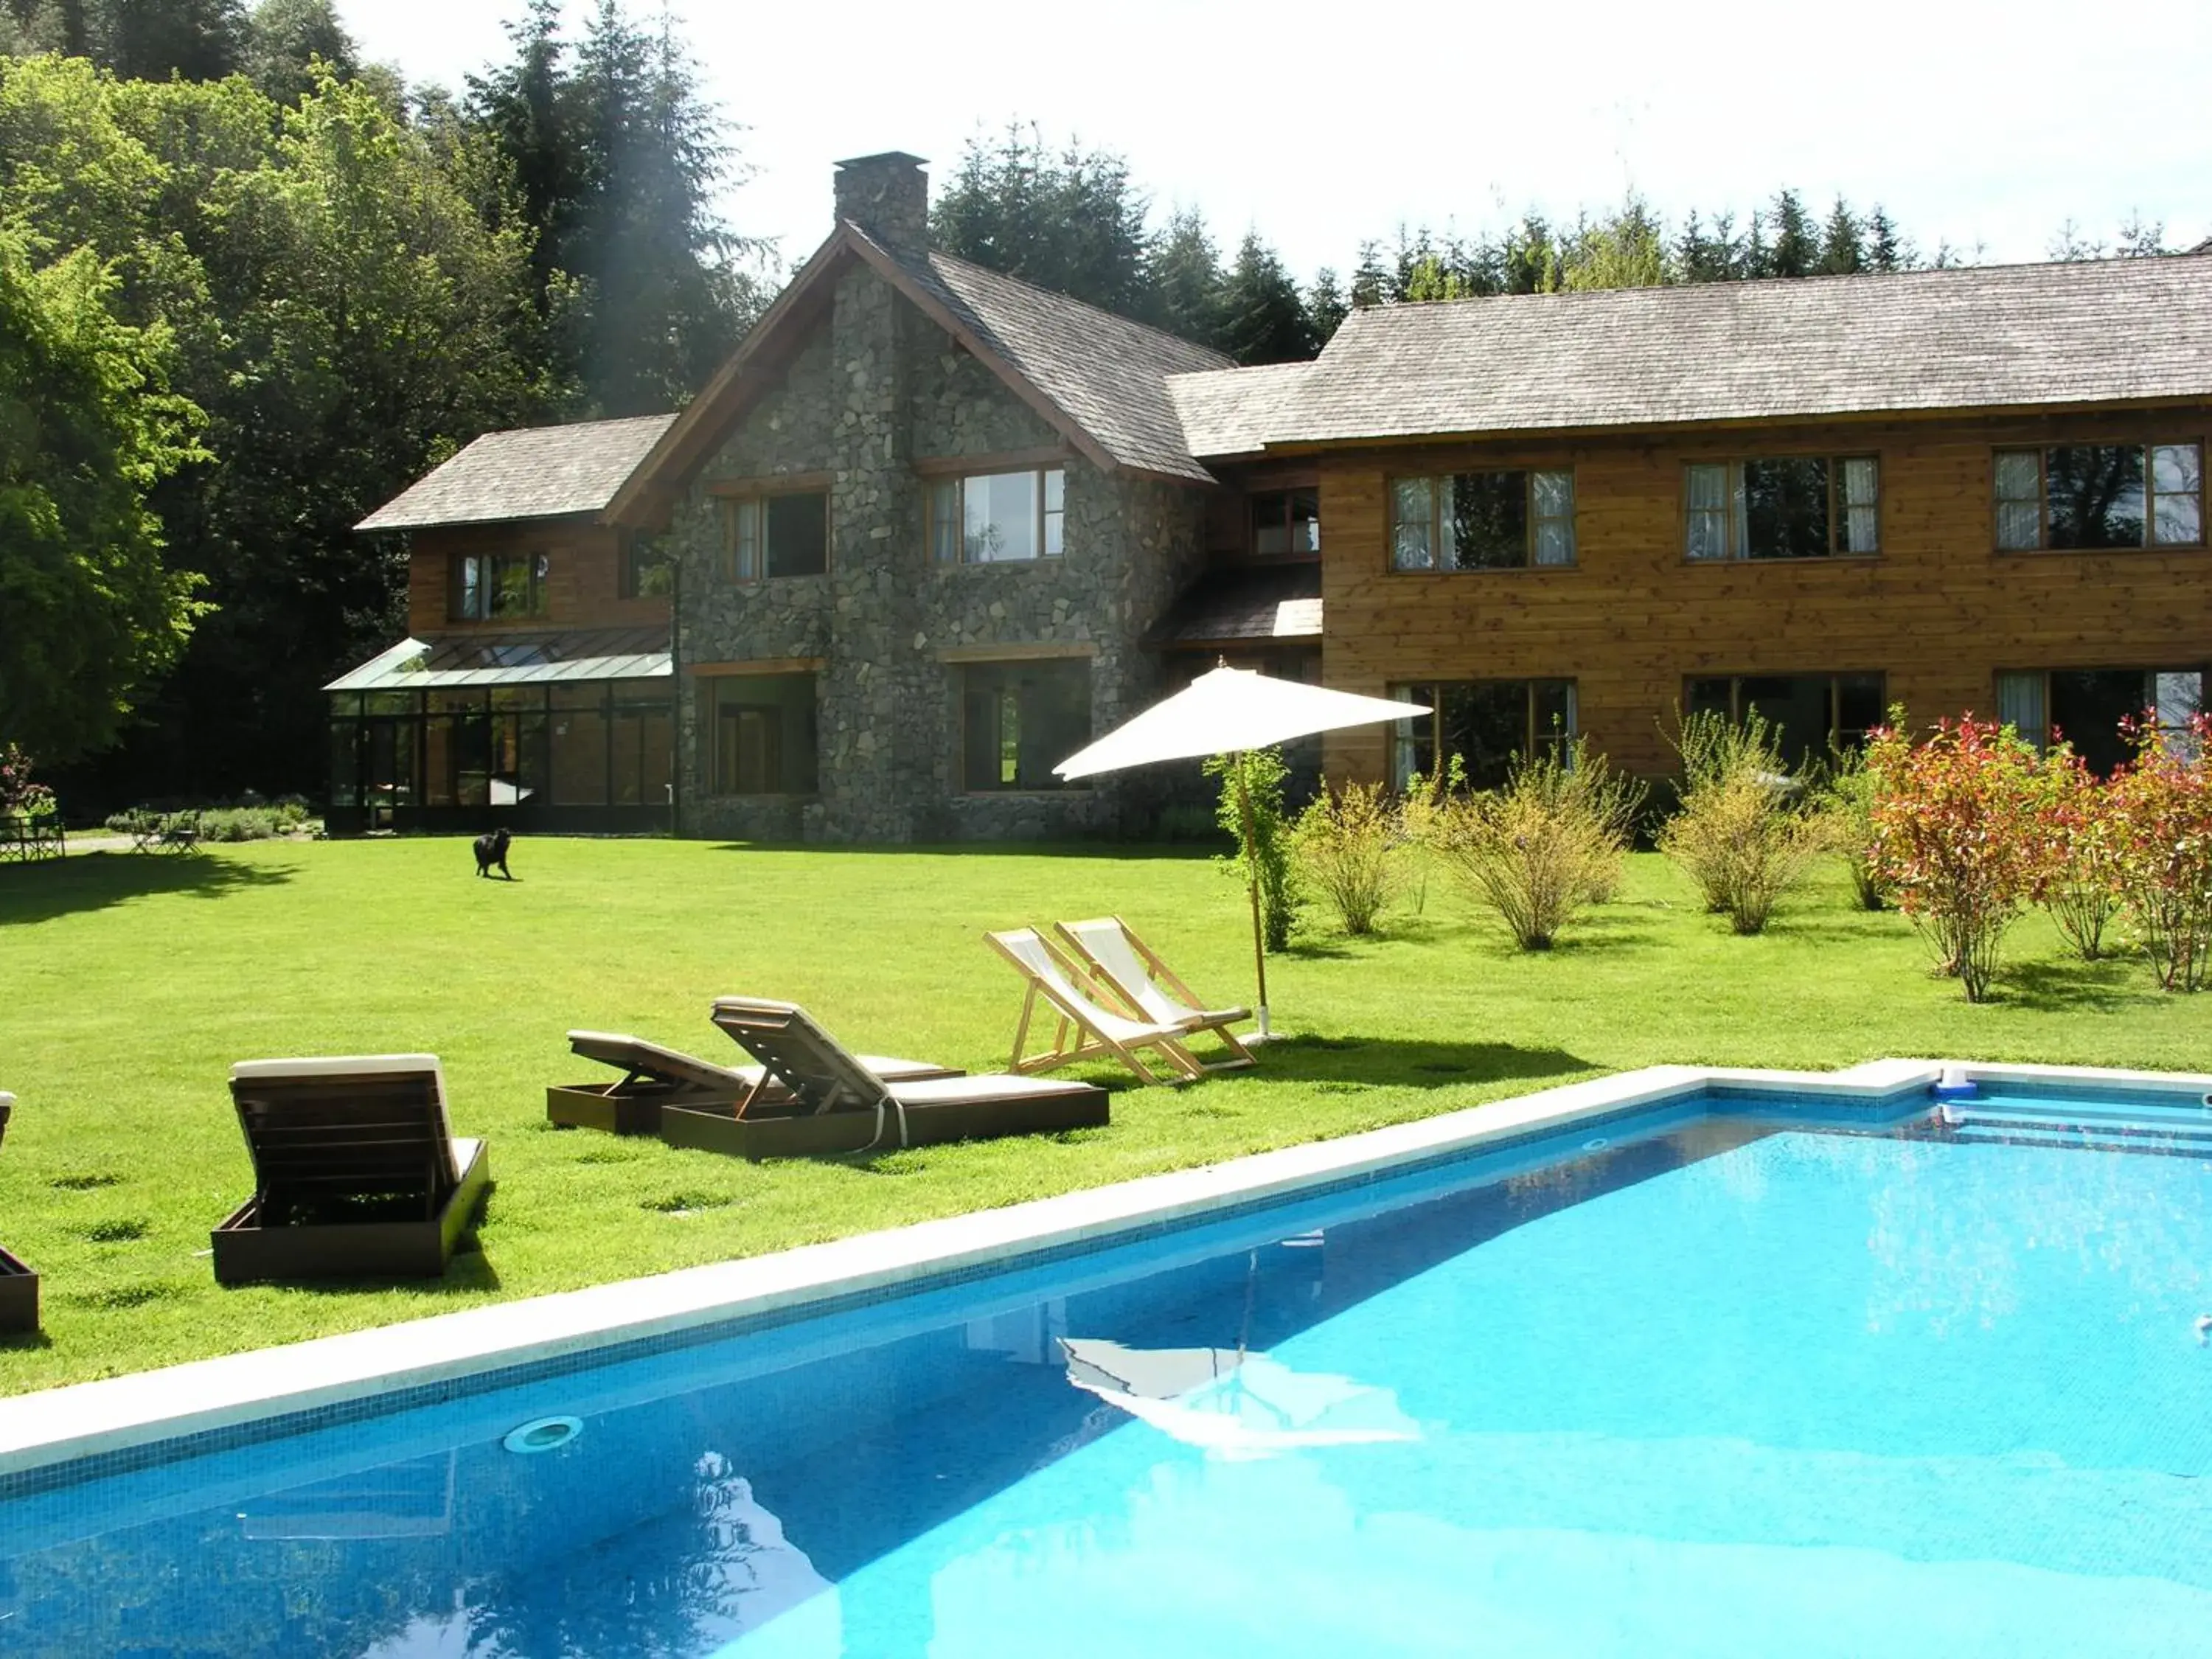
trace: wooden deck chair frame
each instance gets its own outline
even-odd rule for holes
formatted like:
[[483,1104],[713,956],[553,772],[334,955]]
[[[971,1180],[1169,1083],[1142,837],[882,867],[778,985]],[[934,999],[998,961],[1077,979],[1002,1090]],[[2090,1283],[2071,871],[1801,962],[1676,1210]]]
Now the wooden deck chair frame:
[[[1088,965],[1094,982],[1109,989],[1120,1000],[1138,1010],[1142,1017],[1157,1020],[1178,1005],[1182,1012],[1172,1017],[1189,1035],[1212,1032],[1229,1050],[1229,1058],[1207,1064],[1208,1071],[1239,1069],[1255,1065],[1255,1056],[1228,1027],[1251,1018],[1250,1010],[1239,1006],[1210,1010],[1170,966],[1121,916],[1115,915],[1074,922],[1055,922],[1054,930],[1076,957]],[[1115,927],[1148,974],[1150,985],[1130,985],[1086,943],[1079,930],[1100,925]],[[1145,994],[1149,989],[1164,1007],[1148,1007]]]
[[[441,1067],[434,1055],[396,1054],[240,1062],[232,1067],[231,1091],[255,1170],[256,1193],[212,1232],[215,1276],[222,1284],[331,1278],[441,1277],[491,1184],[484,1142],[452,1135]],[[330,1218],[329,1201],[379,1196],[419,1213]]]
[[[1126,1000],[1119,1009],[1103,1006],[1085,994],[1085,970],[1046,936],[1031,927],[986,933],[985,939],[1022,977],[1025,989],[1008,1069],[1019,1075],[1053,1069],[1087,1058],[1110,1057],[1121,1062],[1146,1085],[1195,1080],[1207,1070],[1185,1044],[1182,1028],[1153,1023]],[[1033,1054],[1025,1053],[1042,1006],[1056,1022],[1050,1048]],[[1178,1076],[1164,1079],[1142,1059],[1139,1050],[1155,1049]],[[1018,945],[1024,939],[1036,941],[1042,961],[1026,961]]]

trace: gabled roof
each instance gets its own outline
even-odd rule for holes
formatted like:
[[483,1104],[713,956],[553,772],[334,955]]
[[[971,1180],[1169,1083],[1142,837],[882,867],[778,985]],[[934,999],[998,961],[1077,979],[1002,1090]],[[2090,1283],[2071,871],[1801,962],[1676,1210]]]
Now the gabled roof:
[[671,414],[485,433],[355,526],[357,531],[386,531],[574,515],[604,509],[677,417]]
[[[1498,432],[1974,409],[2075,405],[2212,397],[2212,259],[2184,256],[1492,298],[1365,309],[1352,313],[1310,371],[1254,416],[1267,443],[1293,444]],[[1225,441],[1249,446],[1252,424],[1231,422]],[[1179,402],[1214,395],[1177,383]]]
[[769,384],[811,325],[825,314],[837,276],[856,262],[865,263],[980,360],[1075,449],[1099,465],[1210,483],[1211,476],[1190,452],[1164,383],[1170,374],[1231,368],[1230,358],[1161,331],[938,252],[915,258],[895,254],[851,222],[843,222],[809,259],[707,386],[676,420],[610,507],[618,519],[654,488],[670,487],[699,465]]
[[1317,366],[1311,362],[1294,362],[1172,376],[1166,383],[1189,452],[1196,457],[1224,457],[1256,453],[1263,447],[1270,434],[1279,430],[1295,404],[1296,394]]

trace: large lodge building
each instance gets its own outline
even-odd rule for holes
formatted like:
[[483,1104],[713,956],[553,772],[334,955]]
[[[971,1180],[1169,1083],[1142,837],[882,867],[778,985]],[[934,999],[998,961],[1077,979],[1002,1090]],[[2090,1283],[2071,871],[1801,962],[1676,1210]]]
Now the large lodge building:
[[1053,764],[1218,659],[1432,707],[1419,720],[1329,738],[1328,775],[1397,779],[1456,752],[1480,784],[1548,732],[1575,730],[1630,771],[1664,773],[1676,709],[1760,710],[1799,755],[1855,738],[1899,702],[1917,722],[1972,709],[2112,761],[2123,714],[2198,708],[2212,637],[2203,457],[2212,420],[2212,255],[1473,300],[1355,312],[1315,363],[1239,370],[1199,346],[928,249],[922,164],[896,153],[840,165],[836,228],[710,385],[680,415],[488,434],[362,524],[410,538],[410,637],[332,684],[332,829],[484,826],[834,841],[934,841],[1142,830],[1176,780],[1141,775],[1060,787]]

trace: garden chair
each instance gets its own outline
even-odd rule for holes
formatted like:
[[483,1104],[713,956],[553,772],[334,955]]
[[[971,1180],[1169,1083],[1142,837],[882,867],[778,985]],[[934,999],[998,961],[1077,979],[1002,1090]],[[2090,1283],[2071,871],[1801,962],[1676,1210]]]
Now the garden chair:
[[[866,1152],[885,1145],[919,1146],[957,1139],[1098,1126],[1109,1121],[1108,1093],[1096,1085],[1006,1074],[956,1075],[904,1081],[889,1080],[837,1042],[798,1005],[766,1000],[728,996],[714,1003],[713,1021],[755,1057],[765,1075],[762,1084],[728,1111],[671,1107],[664,1111],[663,1136],[672,1143],[763,1157]],[[771,1102],[770,1081],[784,1096],[784,1103]]]
[[437,1277],[442,1274],[491,1182],[488,1155],[482,1139],[456,1139],[450,1130],[441,1068],[434,1055],[400,1054],[248,1061],[233,1066],[229,1087],[256,1171],[256,1193],[212,1234],[215,1273],[220,1284],[332,1277]]
[[[1083,971],[1033,928],[986,933],[986,941],[1024,978],[1025,992],[1009,1068],[1018,1074],[1053,1069],[1082,1059],[1106,1055],[1117,1059],[1148,1085],[1163,1080],[1140,1056],[1139,1050],[1154,1049],[1184,1081],[1202,1077],[1206,1070],[1184,1044],[1187,1030],[1180,1023],[1147,1019],[1132,1003],[1124,1012],[1102,1006],[1082,986]],[[1031,1056],[1024,1054],[1041,1002],[1050,1009],[1058,1022],[1050,1049]]]
[[[0,1249],[0,1334],[33,1332],[39,1328],[39,1276],[4,1249]],[[13,1115],[15,1096],[0,1091],[0,1141],[4,1141],[7,1126]]]
[[1177,1026],[1190,1035],[1212,1031],[1229,1050],[1229,1058],[1211,1063],[1208,1070],[1237,1069],[1255,1064],[1255,1056],[1228,1027],[1251,1018],[1249,1009],[1240,1006],[1208,1009],[1158,955],[1118,916],[1054,924],[1056,930],[1092,971],[1093,977],[1156,1024]]
[[[592,1127],[618,1133],[653,1133],[661,1129],[661,1108],[671,1103],[697,1107],[718,1103],[727,1107],[761,1091],[764,1103],[789,1098],[787,1092],[758,1066],[724,1067],[661,1044],[626,1034],[572,1030],[567,1035],[572,1052],[624,1073],[616,1083],[548,1086],[547,1118],[558,1126]],[[960,1075],[959,1069],[913,1060],[861,1055],[861,1063],[886,1081],[908,1081]]]

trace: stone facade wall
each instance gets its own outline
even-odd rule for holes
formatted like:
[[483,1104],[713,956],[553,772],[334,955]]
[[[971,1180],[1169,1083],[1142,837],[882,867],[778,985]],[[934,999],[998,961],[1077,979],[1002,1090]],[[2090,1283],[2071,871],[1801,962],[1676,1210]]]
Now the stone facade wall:
[[[709,461],[673,515],[671,538],[683,565],[677,629],[679,665],[807,657],[825,661],[818,684],[819,793],[812,799],[719,796],[711,792],[712,678],[684,674],[679,696],[682,831],[695,836],[866,842],[1045,837],[1142,831],[1165,796],[1166,781],[1138,774],[1080,790],[966,794],[958,775],[958,661],[999,648],[1059,647],[1091,657],[1093,732],[1100,734],[1147,704],[1160,689],[1160,662],[1139,642],[1202,564],[1204,490],[1066,462],[1063,557],[1018,564],[933,566],[927,554],[923,488],[913,460],[1033,450],[1058,441],[1050,426],[869,269],[857,266],[840,279],[830,319]],[[829,573],[732,585],[720,575],[725,521],[715,480],[830,474]]]

